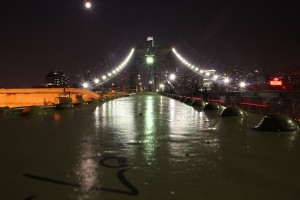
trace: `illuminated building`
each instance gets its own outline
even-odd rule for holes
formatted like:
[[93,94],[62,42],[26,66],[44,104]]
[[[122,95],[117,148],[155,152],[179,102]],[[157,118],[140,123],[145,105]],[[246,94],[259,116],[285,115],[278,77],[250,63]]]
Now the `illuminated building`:
[[50,71],[46,77],[45,80],[44,86],[47,87],[53,87],[57,88],[62,87],[68,87],[69,85],[69,79],[61,70],[57,70],[54,72]]

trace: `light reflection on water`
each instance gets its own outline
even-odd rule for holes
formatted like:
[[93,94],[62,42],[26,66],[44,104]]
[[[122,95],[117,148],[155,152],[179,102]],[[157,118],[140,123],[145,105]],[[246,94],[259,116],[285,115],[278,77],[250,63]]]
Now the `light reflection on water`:
[[82,152],[80,160],[81,162],[78,171],[79,174],[78,174],[80,182],[81,189],[84,191],[89,191],[98,184],[97,180],[98,174],[97,176],[98,167],[98,163],[92,158],[94,153],[92,149],[88,147],[90,146],[88,145],[84,145],[81,151]]
[[[153,97],[147,99],[145,107],[145,116],[143,116],[144,125],[143,126],[144,128],[142,133],[143,135],[144,153],[146,160],[151,160],[149,159],[153,158],[153,153],[155,149],[156,138],[156,125],[155,112],[154,107],[158,105],[154,105],[155,103],[155,101],[153,101]],[[160,102],[159,108],[161,109],[161,104]]]

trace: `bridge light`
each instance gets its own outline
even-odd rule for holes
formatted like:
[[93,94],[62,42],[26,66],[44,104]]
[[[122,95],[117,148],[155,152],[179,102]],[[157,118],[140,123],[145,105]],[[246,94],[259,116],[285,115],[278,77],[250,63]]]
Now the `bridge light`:
[[246,83],[243,81],[239,83],[240,88],[245,88],[246,87]]
[[146,62],[149,66],[150,65],[154,63],[154,59],[153,56],[147,56],[146,58]]
[[86,82],[85,81],[82,85],[84,89],[87,89],[89,86],[90,85]]
[[214,75],[213,78],[213,80],[216,80],[220,77],[218,75]]
[[160,84],[159,86],[160,88],[164,88],[165,87],[164,84]]
[[95,80],[94,78],[94,83],[98,84],[100,81],[97,77]]
[[104,74],[104,76],[102,76],[102,79],[105,80],[107,78]]
[[169,80],[175,80],[176,76],[175,74],[170,74],[169,78],[171,79]]
[[206,72],[205,74],[206,76],[210,76],[210,72]]
[[203,70],[200,70],[201,75],[203,72]]
[[227,76],[224,80],[224,83],[227,84],[231,81],[230,80]]

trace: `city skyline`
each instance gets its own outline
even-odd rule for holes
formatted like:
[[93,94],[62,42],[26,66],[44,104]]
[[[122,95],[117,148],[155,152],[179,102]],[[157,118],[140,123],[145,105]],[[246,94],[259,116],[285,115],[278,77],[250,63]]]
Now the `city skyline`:
[[162,2],[152,1],[148,3],[132,0],[126,2],[93,0],[91,9],[86,9],[83,5],[84,1],[80,0],[68,2],[63,2],[56,0],[49,2],[33,0],[29,1],[8,1],[3,3],[3,10],[0,15],[2,20],[0,66],[2,71],[0,85],[2,87],[30,87],[41,83],[47,72],[52,69],[61,69],[70,76],[70,80],[74,81],[77,74],[83,74],[88,70],[112,68],[122,60],[131,47],[143,47],[148,36],[154,36],[155,45],[168,47],[175,46],[181,49],[200,65],[214,66],[219,69],[229,69],[239,65],[246,70],[255,66],[263,68],[269,71],[281,71],[287,69],[299,69],[300,59],[298,55],[300,42],[298,36],[300,32],[298,25],[299,17],[295,6],[291,4],[267,3],[256,4],[228,3],[199,3],[195,1],[187,1],[183,3],[167,1]]

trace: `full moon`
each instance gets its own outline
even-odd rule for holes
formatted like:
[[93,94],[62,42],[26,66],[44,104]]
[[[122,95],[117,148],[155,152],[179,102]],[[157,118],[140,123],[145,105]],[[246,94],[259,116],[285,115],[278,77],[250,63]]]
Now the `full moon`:
[[85,7],[88,9],[90,9],[92,5],[91,4],[91,3],[87,1],[85,4]]

